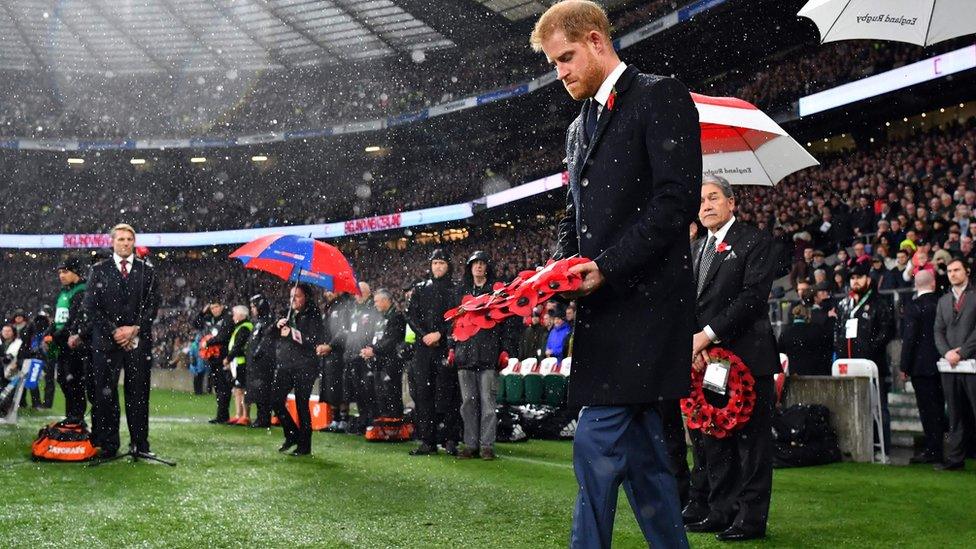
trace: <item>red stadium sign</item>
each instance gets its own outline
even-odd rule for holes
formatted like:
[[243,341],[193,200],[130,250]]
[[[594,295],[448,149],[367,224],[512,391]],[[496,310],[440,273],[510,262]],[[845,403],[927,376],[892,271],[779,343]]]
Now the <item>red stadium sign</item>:
[[107,234],[65,234],[63,237],[63,248],[102,248],[111,246],[111,237]]
[[360,219],[351,220],[344,223],[344,234],[347,235],[400,228],[402,221],[402,217],[400,213],[396,213]]

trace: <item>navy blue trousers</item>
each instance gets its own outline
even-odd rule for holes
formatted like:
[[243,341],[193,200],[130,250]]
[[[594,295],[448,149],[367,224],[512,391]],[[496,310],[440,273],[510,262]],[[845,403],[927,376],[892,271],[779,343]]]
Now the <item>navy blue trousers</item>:
[[660,416],[653,406],[594,406],[582,408],[574,441],[574,470],[580,487],[574,511],[570,548],[610,548],[619,488],[622,484],[638,523],[648,543],[657,548],[687,548],[688,544],[683,525],[676,481],[670,471]]

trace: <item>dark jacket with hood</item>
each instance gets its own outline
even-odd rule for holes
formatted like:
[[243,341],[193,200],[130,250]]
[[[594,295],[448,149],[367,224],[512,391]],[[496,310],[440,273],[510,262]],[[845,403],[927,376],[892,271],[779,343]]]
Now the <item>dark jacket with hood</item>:
[[[514,358],[519,349],[520,319],[515,316],[504,320],[491,329],[483,329],[466,341],[454,341],[455,366],[460,369],[486,370],[498,368],[500,354],[504,351]],[[453,306],[459,305],[465,295],[477,296],[492,292],[495,279],[492,267],[489,262],[486,272],[486,283],[476,287],[472,273],[473,261],[469,260],[463,277],[457,288]]]
[[253,330],[247,345],[247,363],[251,368],[252,375],[258,374],[258,370],[269,372],[273,371],[275,356],[275,336],[278,332],[269,305],[266,301],[262,301],[257,307],[257,316],[253,324]]

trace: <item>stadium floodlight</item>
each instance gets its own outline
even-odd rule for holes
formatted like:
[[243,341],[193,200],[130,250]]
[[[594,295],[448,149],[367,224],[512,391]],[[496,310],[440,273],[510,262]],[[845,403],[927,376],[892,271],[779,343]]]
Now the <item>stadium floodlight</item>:
[[381,147],[377,146],[368,146],[365,148],[365,152],[369,153],[381,151]]
[[146,160],[141,158],[134,158],[130,159],[130,164],[135,165],[142,165],[146,163]]
[[68,158],[67,160],[68,164],[79,165],[84,164],[85,160],[82,158]]
[[264,155],[256,155],[251,157],[252,162],[264,162],[268,160],[268,157]]
[[191,163],[205,163],[207,159],[204,157],[192,157],[190,160]]

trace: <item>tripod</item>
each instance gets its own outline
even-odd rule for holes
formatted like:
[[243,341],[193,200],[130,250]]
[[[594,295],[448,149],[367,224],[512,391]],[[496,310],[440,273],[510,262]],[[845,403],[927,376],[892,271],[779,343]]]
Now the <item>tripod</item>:
[[141,460],[159,463],[173,467],[177,465],[176,461],[171,461],[161,458],[150,452],[139,452],[133,445],[127,453],[121,453],[111,457],[94,461],[86,466],[93,467],[118,460],[125,457],[131,457],[133,462],[137,462]]

